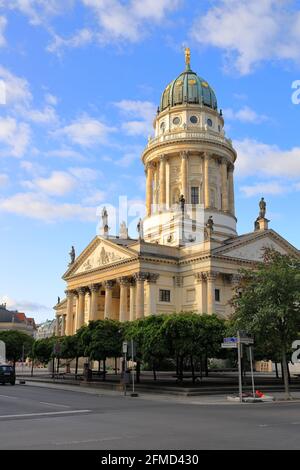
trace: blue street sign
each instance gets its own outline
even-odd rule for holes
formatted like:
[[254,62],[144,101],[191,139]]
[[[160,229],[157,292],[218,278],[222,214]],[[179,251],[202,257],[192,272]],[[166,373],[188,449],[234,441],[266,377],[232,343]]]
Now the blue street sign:
[[236,337],[226,337],[228,338],[224,338],[223,341],[225,343],[236,343],[238,342],[238,338]]

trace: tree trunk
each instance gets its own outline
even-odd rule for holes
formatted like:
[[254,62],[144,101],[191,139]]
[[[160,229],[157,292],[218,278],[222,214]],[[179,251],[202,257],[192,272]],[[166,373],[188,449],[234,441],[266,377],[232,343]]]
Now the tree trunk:
[[177,354],[176,359],[176,375],[179,375],[179,357]]
[[152,365],[153,371],[153,376],[155,382],[157,379],[156,370],[155,366],[155,362],[154,360]]
[[99,372],[100,374],[101,366],[101,362],[99,358],[98,363],[98,373],[100,376]]
[[75,380],[77,380],[78,366],[78,357],[76,357],[75,368]]
[[55,359],[53,356],[52,361],[52,377],[54,380],[55,368]]
[[209,374],[208,367],[208,358],[206,353],[205,355],[205,376],[208,377],[208,372]]
[[136,383],[140,383],[140,369],[141,363],[138,359],[136,365]]
[[289,363],[287,359],[287,363],[286,361],[287,365],[288,379],[290,385],[291,383],[291,379],[289,367]]
[[117,362],[117,357],[115,357],[115,375],[119,374],[118,373]]
[[285,347],[283,347],[282,352],[282,371],[283,375],[285,392],[286,396],[286,399],[289,400],[291,399],[289,383],[289,376],[288,372],[287,363],[286,352]]
[[279,377],[278,368],[278,364],[276,360],[275,362],[275,368],[276,376],[277,380]]
[[60,359],[58,356],[57,361],[57,375],[59,372],[60,363]]
[[192,377],[193,385],[195,382],[195,371],[193,357],[191,354],[190,359],[191,365]]
[[106,377],[106,359],[104,359],[103,362],[103,381],[105,381]]
[[31,377],[33,377],[34,362],[34,360],[32,357],[31,371]]

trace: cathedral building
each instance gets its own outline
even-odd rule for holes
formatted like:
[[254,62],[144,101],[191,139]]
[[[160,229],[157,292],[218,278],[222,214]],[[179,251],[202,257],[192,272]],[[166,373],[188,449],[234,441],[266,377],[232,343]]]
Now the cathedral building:
[[138,319],[150,315],[188,311],[211,314],[215,313],[222,318],[228,317],[232,311],[230,304],[234,287],[239,278],[238,272],[241,268],[254,266],[256,262],[261,260],[264,247],[271,247],[282,253],[299,256],[299,251],[268,226],[265,200],[261,199],[253,232],[237,235],[234,189],[234,168],[238,156],[230,140],[225,136],[222,112],[218,107],[216,96],[209,84],[190,68],[190,49],[186,49],[186,69],[164,89],[154,122],[154,137],[149,139],[141,158],[146,174],[146,216],[138,223],[138,239],[129,238],[126,226],[121,224],[119,236],[109,235],[106,209],[102,212],[103,227],[101,235],[96,236],[77,258],[72,247],[70,267],[62,277],[66,283],[66,297],[55,306],[58,335],[72,335],[83,325],[92,320],[109,318],[124,321]]

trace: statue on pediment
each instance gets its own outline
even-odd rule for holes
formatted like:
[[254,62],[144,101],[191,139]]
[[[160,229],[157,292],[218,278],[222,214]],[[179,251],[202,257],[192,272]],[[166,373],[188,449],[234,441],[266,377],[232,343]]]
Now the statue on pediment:
[[142,240],[143,238],[143,222],[141,218],[140,218],[138,223],[137,226],[137,231],[139,235],[139,240]]
[[266,212],[266,203],[264,199],[264,197],[262,197],[259,203],[259,218],[265,218]]
[[128,239],[128,229],[124,220],[120,225],[119,234],[120,238],[123,239]]
[[70,257],[70,261],[69,265],[72,265],[75,261],[76,254],[75,253],[75,249],[73,245],[71,248],[71,251],[69,253]]

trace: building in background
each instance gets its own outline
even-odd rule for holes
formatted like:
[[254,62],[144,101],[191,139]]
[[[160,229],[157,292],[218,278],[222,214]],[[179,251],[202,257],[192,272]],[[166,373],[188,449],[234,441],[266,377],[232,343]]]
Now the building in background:
[[21,331],[30,335],[35,336],[36,326],[34,319],[30,317],[26,317],[25,313],[20,312],[16,311],[11,311],[6,308],[6,304],[0,304],[0,331],[7,330],[14,330]]
[[55,335],[56,325],[56,319],[51,319],[53,320],[47,320],[44,322],[40,324],[38,324],[36,330],[35,335],[35,339],[37,340],[46,338],[51,337]]
[[146,174],[146,217],[137,224],[138,238],[130,239],[125,223],[121,223],[119,235],[110,235],[108,215],[104,207],[102,214],[102,235],[97,235],[76,259],[73,246],[70,254],[71,262],[63,278],[67,284],[66,297],[55,306],[57,321],[57,335],[74,334],[87,321],[108,318],[124,321],[138,319],[148,315],[188,311],[210,314],[214,313],[225,319],[232,313],[230,300],[239,277],[239,268],[255,266],[262,258],[264,247],[270,247],[284,254],[299,256],[299,251],[275,231],[268,227],[269,221],[266,217],[266,203],[262,197],[252,232],[238,235],[236,228],[237,219],[235,212],[234,181],[235,162],[238,157],[230,139],[225,136],[223,115],[218,106],[215,93],[209,84],[190,68],[190,50],[186,49],[186,69],[164,89],[154,122],[154,137],[149,139],[142,156],[142,161]]

